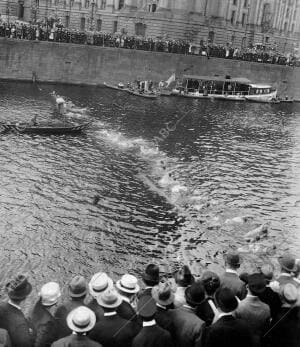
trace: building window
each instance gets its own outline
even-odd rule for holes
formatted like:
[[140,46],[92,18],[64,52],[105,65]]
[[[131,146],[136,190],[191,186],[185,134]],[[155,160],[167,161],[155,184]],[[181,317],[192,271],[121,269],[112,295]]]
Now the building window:
[[248,6],[248,0],[244,0],[244,8],[247,8]]
[[116,33],[118,29],[118,21],[114,21],[113,24],[113,33]]
[[138,36],[143,36],[144,38],[146,31],[146,25],[142,23],[136,23],[135,26],[135,34]]
[[284,24],[284,31],[286,32],[287,31],[288,23],[286,21]]
[[104,10],[106,7],[106,0],[102,0],[100,5],[100,9]]
[[235,23],[235,19],[236,11],[232,11],[231,15],[231,19],[230,20],[231,24],[234,24]]
[[120,9],[124,8],[124,0],[119,0],[119,3],[118,10],[122,10]]
[[242,40],[242,48],[246,48],[246,37],[243,37]]
[[86,20],[84,17],[82,17],[80,23],[80,28],[83,32],[85,30]]
[[70,18],[68,14],[66,17],[65,15],[65,27],[68,28],[69,28],[70,22]]
[[236,6],[237,4],[237,0],[233,0],[233,5]]
[[235,40],[235,35],[232,35],[231,38],[231,43],[234,44]]
[[214,42],[215,34],[213,31],[210,31],[208,34],[208,42],[212,44]]
[[84,3],[85,7],[85,8],[89,8],[89,0],[85,0],[85,5]]
[[151,12],[156,12],[157,6],[158,5],[154,3],[149,5],[148,6],[148,11]]
[[97,25],[96,23],[97,29],[97,31],[101,31],[102,25],[102,20],[101,19],[97,19]]
[[267,45],[270,41],[270,37],[266,36],[265,38],[265,42]]
[[19,1],[18,6],[18,19],[23,19],[24,17],[24,3],[23,1]]
[[242,26],[245,26],[246,22],[246,13],[243,13],[242,18]]

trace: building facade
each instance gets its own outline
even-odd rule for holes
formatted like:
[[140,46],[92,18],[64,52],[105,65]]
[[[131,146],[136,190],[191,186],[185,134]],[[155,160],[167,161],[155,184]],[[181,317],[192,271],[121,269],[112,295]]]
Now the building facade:
[[221,45],[230,44],[236,47],[246,47],[250,44],[263,44],[267,46],[274,47],[283,52],[291,52],[299,46],[300,30],[300,0],[4,0],[0,0],[1,17],[10,20],[18,19],[28,22],[46,21],[59,19],[64,26],[79,30],[94,30],[114,33],[118,32],[130,35],[136,35],[166,39],[186,39],[195,44],[206,43]]

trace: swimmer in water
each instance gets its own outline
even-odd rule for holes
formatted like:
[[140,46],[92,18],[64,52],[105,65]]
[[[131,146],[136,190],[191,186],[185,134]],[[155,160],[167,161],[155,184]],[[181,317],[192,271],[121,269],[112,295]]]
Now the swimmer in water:
[[64,115],[66,111],[66,103],[64,99],[55,93],[55,91],[54,91],[51,93],[52,95],[55,99],[57,109],[59,113],[59,114]]

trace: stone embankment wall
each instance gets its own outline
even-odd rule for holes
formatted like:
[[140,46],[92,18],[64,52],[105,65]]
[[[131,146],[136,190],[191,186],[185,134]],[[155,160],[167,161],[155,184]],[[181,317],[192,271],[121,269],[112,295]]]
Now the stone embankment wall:
[[295,68],[283,66],[213,58],[164,53],[99,47],[95,46],[19,40],[1,38],[0,43],[0,79],[32,81],[34,75],[38,82],[47,82],[94,85],[100,85],[105,82],[111,83],[132,81],[136,79],[147,79],[155,81],[166,80],[174,71],[179,78],[183,74],[193,74],[209,76],[217,75],[222,76],[229,75],[233,77],[246,77],[255,82],[271,83],[278,88],[281,95],[288,95],[300,100],[300,68]]

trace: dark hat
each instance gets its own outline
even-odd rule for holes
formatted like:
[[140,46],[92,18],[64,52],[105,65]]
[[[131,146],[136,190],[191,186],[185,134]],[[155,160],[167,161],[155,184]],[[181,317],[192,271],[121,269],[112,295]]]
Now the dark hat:
[[293,272],[297,271],[296,258],[290,254],[286,254],[278,258],[279,264],[280,264],[282,269],[289,272]]
[[228,265],[232,267],[238,268],[240,265],[240,256],[238,252],[234,251],[229,251],[225,256],[225,260]]
[[27,276],[23,275],[17,275],[17,277],[10,282],[6,284],[5,288],[10,299],[15,300],[22,300],[26,298],[31,292],[32,290],[32,286],[28,281]]
[[73,278],[69,284],[69,295],[72,297],[76,298],[81,297],[87,294],[87,290],[88,290],[86,281],[84,277],[78,275]]
[[201,278],[201,282],[203,283],[205,290],[208,295],[212,295],[220,286],[220,280],[219,276],[215,273],[211,271],[206,271],[202,274]]
[[143,280],[149,282],[154,285],[157,285],[159,282],[159,268],[157,265],[153,264],[149,264],[146,268],[144,273],[142,276]]
[[151,293],[154,300],[159,304],[165,306],[167,306],[173,303],[174,301],[174,294],[172,290],[172,288],[169,282],[166,282],[162,283],[162,282],[155,286],[153,287]]
[[185,265],[175,273],[174,278],[177,284],[183,287],[186,287],[190,285],[195,282],[194,276],[192,275],[190,270],[188,266]]
[[194,307],[195,306],[200,305],[205,298],[205,290],[203,284],[200,282],[195,282],[190,286],[186,288],[185,293],[185,297],[187,304]]
[[240,280],[244,282],[246,284],[248,284],[248,281],[249,273],[245,272],[241,273],[239,276]]
[[153,317],[156,311],[156,304],[154,300],[151,296],[146,295],[141,297],[137,304],[137,312],[141,317],[148,318]]
[[254,295],[263,293],[265,291],[266,287],[266,280],[263,274],[257,273],[255,273],[248,276],[248,286],[250,290]]
[[216,301],[221,310],[225,313],[228,313],[234,311],[238,306],[238,301],[234,294],[234,293],[231,289],[224,287],[225,288],[220,288],[216,291],[215,296]]

